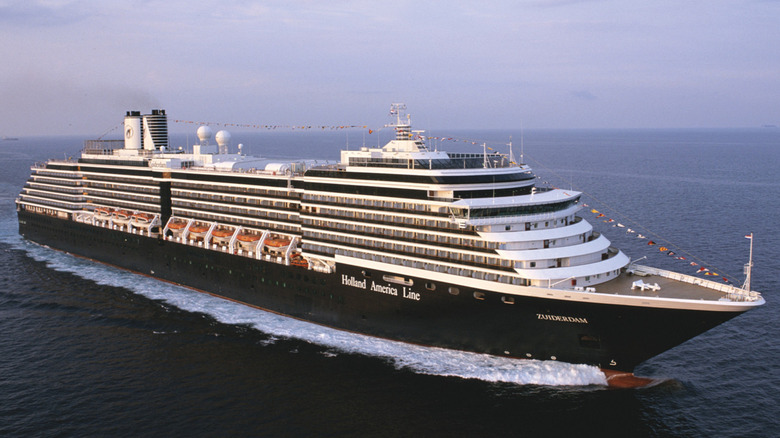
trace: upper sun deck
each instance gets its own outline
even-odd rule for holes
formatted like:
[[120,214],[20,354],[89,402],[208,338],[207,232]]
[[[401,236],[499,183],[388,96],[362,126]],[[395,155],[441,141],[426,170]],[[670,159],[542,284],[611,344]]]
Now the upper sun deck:
[[[87,140],[78,163],[105,166],[125,166],[146,167],[158,170],[184,170],[198,172],[230,173],[295,177],[303,175],[307,169],[336,163],[331,160],[295,160],[285,161],[241,154],[217,153],[215,148],[210,149],[196,146],[191,154],[180,150],[129,150],[123,147],[124,142],[113,140]],[[57,160],[49,160],[53,163]]]
[[345,150],[341,152],[340,165],[346,167],[410,169],[444,170],[449,169],[493,169],[518,167],[509,156],[495,152],[488,153],[487,145],[483,145],[483,153],[451,153],[430,149],[426,144],[421,131],[413,131],[407,117],[403,120],[405,105],[401,104],[393,104],[391,114],[397,117],[396,123],[385,126],[394,128],[396,137],[382,147],[373,148],[363,147],[355,151]]

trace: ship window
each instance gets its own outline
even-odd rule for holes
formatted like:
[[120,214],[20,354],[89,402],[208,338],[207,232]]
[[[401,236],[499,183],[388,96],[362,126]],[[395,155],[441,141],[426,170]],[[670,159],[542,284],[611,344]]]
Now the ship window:
[[450,294],[455,295],[457,296],[460,293],[458,288],[453,286],[450,286],[448,290]]
[[426,289],[431,290],[436,290],[436,284],[431,282],[427,282],[425,285]]
[[406,279],[400,276],[384,275],[382,279],[390,283],[403,284],[401,285],[412,286],[413,284],[413,280],[411,279]]
[[506,304],[514,304],[515,302],[514,297],[510,297],[502,296],[502,302]]
[[474,292],[473,295],[475,299],[481,300],[485,300],[485,293],[481,292]]

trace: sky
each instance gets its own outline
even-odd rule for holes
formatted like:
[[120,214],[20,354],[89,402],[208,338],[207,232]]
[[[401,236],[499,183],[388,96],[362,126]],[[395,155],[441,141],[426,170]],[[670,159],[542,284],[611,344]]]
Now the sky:
[[100,135],[120,123],[126,111],[165,108],[170,119],[268,125],[380,125],[386,123],[391,102],[405,102],[416,128],[556,129],[605,128],[723,128],[780,125],[780,0],[640,0],[389,1],[107,0],[0,0],[0,136],[51,135]]

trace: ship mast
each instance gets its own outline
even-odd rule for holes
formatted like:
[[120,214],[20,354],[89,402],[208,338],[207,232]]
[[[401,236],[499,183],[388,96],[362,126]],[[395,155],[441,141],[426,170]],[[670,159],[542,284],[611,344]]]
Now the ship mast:
[[744,269],[745,279],[742,289],[747,291],[751,291],[751,274],[753,263],[753,233],[749,233],[751,234],[744,236],[750,240],[750,249],[749,262],[744,265]]

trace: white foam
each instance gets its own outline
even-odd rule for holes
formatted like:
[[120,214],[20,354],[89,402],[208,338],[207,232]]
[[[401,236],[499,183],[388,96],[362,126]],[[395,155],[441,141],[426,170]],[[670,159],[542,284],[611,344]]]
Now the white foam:
[[[25,250],[34,259],[45,262],[52,269],[69,272],[97,283],[125,288],[154,300],[161,300],[186,311],[204,313],[223,323],[250,326],[271,336],[267,343],[272,343],[278,338],[296,338],[342,352],[362,354],[389,359],[397,369],[405,368],[421,374],[458,377],[468,379],[519,384],[556,385],[606,385],[606,377],[597,367],[551,361],[519,360],[431,347],[424,347],[341,331],[263,311],[209,295],[75,257],[19,239],[15,239],[14,246]],[[333,355],[335,351],[329,350],[325,356]]]

